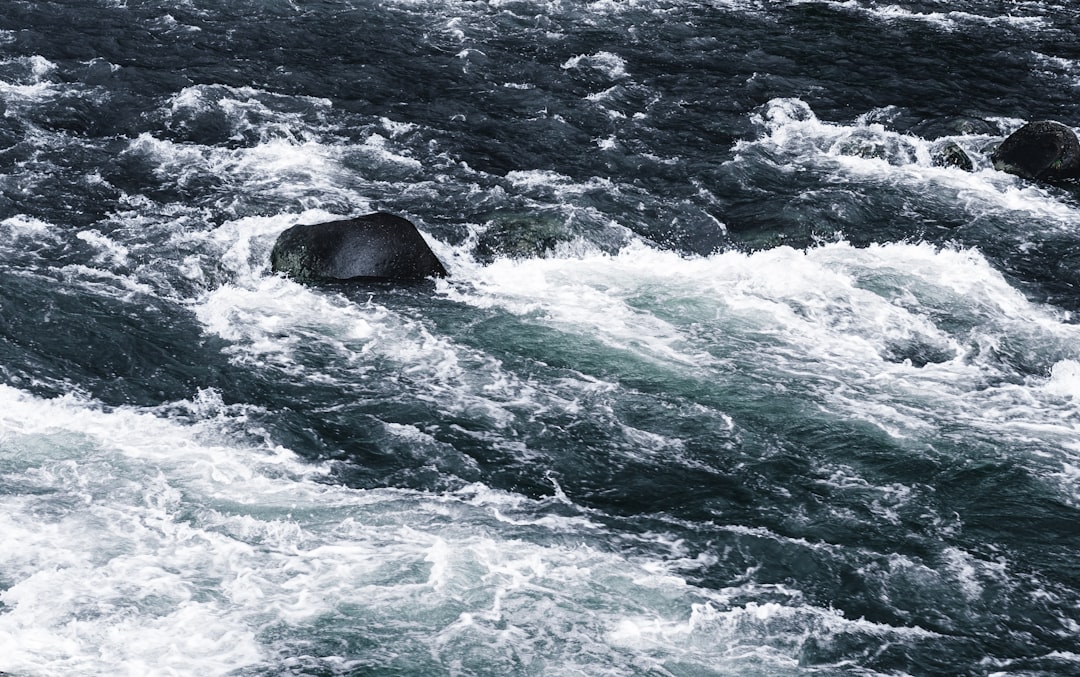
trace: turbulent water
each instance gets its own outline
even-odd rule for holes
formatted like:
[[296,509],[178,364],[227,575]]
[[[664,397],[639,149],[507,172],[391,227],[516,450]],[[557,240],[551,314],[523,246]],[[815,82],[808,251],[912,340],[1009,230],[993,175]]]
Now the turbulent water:
[[[182,0],[0,0],[0,672],[12,675],[1080,675],[1080,187],[1039,185],[992,169],[991,148],[1024,122],[1048,118],[1080,126],[1080,12],[1070,0]],[[381,210],[412,219],[451,274],[418,284],[301,285],[269,271],[269,249],[284,228]],[[950,140],[971,156],[973,172],[934,161]]]

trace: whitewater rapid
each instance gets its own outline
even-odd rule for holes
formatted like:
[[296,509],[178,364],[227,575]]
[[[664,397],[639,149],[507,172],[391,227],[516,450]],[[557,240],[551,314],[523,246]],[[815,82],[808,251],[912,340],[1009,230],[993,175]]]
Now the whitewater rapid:
[[[1037,184],[992,169],[993,145],[1031,119],[1069,117],[1080,75],[1070,4],[1058,2],[816,0],[393,2],[9,2],[0,10],[0,673],[23,676],[80,675],[1051,675],[1076,673],[1080,488],[1080,213],[1075,186]],[[382,209],[412,220],[451,275],[413,285],[302,285],[270,271],[269,251],[283,229]],[[965,151],[973,171],[938,164],[947,143]]]

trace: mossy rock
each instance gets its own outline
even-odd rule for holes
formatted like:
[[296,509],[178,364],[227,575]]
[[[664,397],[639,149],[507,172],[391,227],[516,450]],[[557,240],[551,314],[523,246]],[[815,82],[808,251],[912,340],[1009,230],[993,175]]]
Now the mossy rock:
[[473,253],[477,260],[487,263],[499,258],[521,259],[549,257],[559,244],[572,240],[574,235],[564,218],[557,214],[533,213],[515,213],[495,213],[486,221],[484,230],[478,237]]

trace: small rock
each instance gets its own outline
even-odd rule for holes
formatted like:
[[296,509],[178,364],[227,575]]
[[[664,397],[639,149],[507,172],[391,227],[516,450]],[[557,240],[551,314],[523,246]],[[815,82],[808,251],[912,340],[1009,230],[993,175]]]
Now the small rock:
[[932,165],[940,167],[955,167],[968,172],[973,171],[974,167],[973,162],[965,151],[954,141],[947,141],[932,148],[931,153]]
[[473,253],[478,260],[488,263],[499,257],[519,259],[548,256],[559,243],[571,240],[573,235],[562,216],[552,214],[512,213],[496,213],[488,220],[485,231],[479,236]]

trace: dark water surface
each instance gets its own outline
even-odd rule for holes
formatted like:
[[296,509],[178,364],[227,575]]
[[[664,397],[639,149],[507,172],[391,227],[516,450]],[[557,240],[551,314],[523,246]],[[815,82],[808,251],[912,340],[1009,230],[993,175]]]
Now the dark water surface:
[[[1080,126],[1080,10],[1065,1],[631,1],[353,2],[340,1],[0,2],[0,671],[15,675],[219,674],[224,675],[1080,675],[1080,188],[1039,185],[991,169],[992,147],[1024,122],[1046,118]],[[269,272],[269,249],[284,228],[380,210],[411,218],[452,273],[445,281],[305,287]],[[972,173],[934,162],[950,141],[972,158]]]

